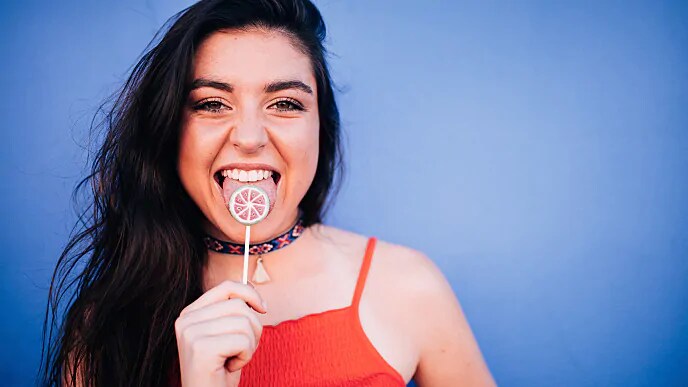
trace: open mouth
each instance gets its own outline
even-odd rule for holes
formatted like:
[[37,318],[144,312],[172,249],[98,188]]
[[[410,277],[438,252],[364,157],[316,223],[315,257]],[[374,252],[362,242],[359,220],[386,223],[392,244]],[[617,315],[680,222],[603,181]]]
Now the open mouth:
[[281,179],[281,174],[271,168],[267,165],[244,165],[245,169],[235,168],[231,165],[227,165],[214,173],[213,177],[219,188],[225,208],[229,211],[229,205],[232,195],[243,186],[250,185],[260,188],[266,193],[270,212],[275,206],[278,198],[277,187]]

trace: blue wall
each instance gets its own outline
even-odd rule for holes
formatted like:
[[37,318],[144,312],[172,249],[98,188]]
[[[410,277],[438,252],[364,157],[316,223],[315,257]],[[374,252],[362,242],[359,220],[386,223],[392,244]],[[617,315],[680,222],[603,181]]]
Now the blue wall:
[[[329,220],[332,224],[424,250],[443,269],[459,297],[494,376],[503,386],[688,386],[688,52],[688,8],[685,2],[547,2],[368,1],[320,0],[319,4],[329,26],[333,72],[343,92],[339,97],[347,139],[349,177]],[[86,131],[98,103],[121,82],[138,55],[164,20],[190,3],[186,1],[33,1],[5,3],[0,6],[0,126],[0,311],[0,378],[6,386],[30,384],[39,354],[40,333],[49,276],[75,218],[70,201],[71,189],[84,171]]]

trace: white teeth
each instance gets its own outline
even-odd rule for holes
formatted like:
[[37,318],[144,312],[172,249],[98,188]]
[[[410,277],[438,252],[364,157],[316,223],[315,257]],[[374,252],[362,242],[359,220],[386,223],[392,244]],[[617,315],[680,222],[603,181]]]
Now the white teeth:
[[267,170],[252,170],[248,171],[236,169],[231,170],[222,170],[221,173],[222,176],[243,182],[254,182],[259,181],[270,178],[274,172]]

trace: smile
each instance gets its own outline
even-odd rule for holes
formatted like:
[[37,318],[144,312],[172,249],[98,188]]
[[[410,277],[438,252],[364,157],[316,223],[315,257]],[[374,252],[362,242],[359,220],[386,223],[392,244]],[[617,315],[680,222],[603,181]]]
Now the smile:
[[222,187],[225,179],[228,178],[238,182],[249,183],[257,182],[271,178],[276,185],[279,181],[281,175],[277,172],[272,170],[262,169],[242,170],[244,169],[233,168],[235,169],[223,169],[216,172],[214,177],[217,183]]

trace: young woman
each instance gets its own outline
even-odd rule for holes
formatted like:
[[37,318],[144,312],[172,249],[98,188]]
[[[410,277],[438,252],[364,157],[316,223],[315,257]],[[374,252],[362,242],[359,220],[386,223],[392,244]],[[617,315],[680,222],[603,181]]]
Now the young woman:
[[[177,15],[160,41],[142,57],[118,96],[106,120],[107,132],[85,186],[92,188],[93,205],[82,219],[87,227],[74,235],[59,261],[51,290],[51,308],[46,321],[48,337],[43,376],[47,384],[85,385],[282,386],[403,386],[413,378],[419,386],[489,386],[494,384],[453,291],[431,260],[416,251],[321,224],[326,204],[340,172],[339,119],[324,51],[325,26],[317,8],[307,0],[203,0]],[[275,205],[266,219],[252,227],[249,272],[255,283],[242,284],[244,227],[230,216],[227,201],[234,189],[245,184],[262,187]],[[67,295],[65,320],[57,321]]]

